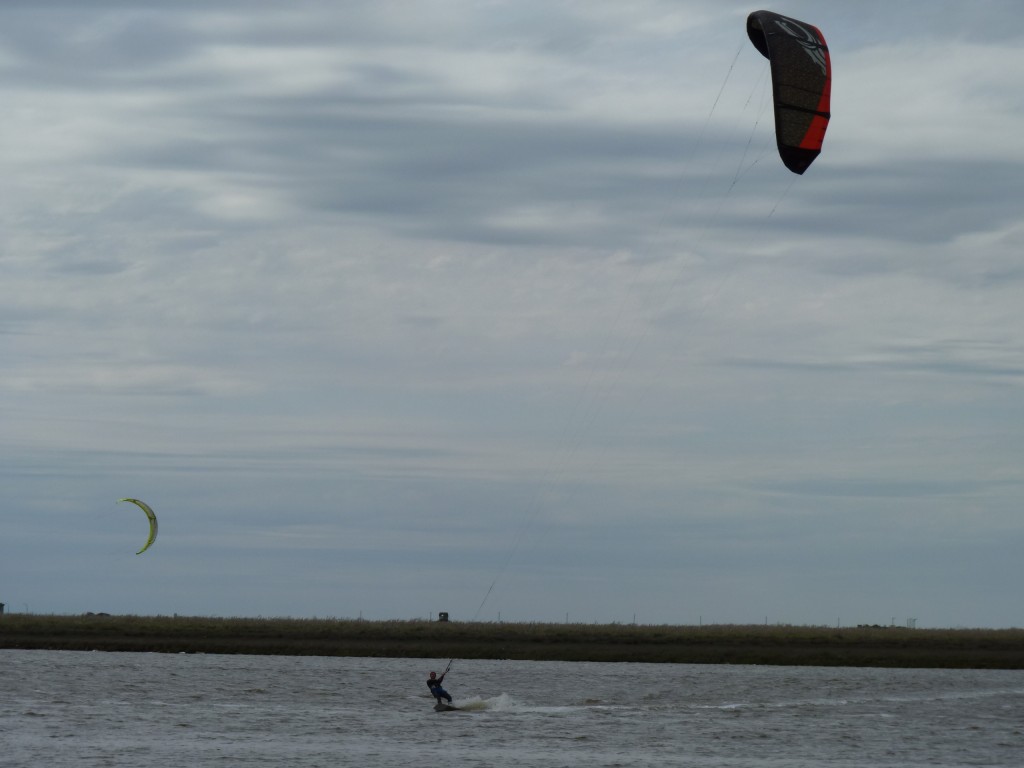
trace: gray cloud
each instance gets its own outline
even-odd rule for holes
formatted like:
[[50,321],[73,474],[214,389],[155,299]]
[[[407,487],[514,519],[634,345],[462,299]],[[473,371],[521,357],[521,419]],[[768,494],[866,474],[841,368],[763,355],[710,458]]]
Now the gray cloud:
[[[775,153],[765,62],[744,40],[745,6],[722,2],[564,3],[308,3],[7,3],[0,41],[7,153],[0,221],[0,475],[7,531],[0,539],[0,600],[34,610],[408,617],[443,609],[468,618],[497,574],[499,583],[485,612],[511,619],[561,619],[567,611],[598,620],[747,620],[883,622],[904,609],[925,625],[1018,624],[1012,577],[1020,495],[1021,278],[1019,26],[1014,2],[795,5],[786,11],[822,26],[837,70],[826,150],[803,178],[787,173]],[[143,559],[117,498],[144,497],[161,513],[161,538]],[[136,591],[137,568],[148,568],[153,590]]]

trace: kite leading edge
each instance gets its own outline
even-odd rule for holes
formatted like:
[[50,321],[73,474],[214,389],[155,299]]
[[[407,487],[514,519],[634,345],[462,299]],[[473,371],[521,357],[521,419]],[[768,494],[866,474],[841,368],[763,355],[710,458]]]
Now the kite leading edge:
[[133,498],[121,498],[118,502],[129,502],[138,506],[146,515],[149,521],[150,530],[148,538],[145,544],[136,554],[141,554],[147,550],[154,542],[157,536],[158,526],[156,515],[150,507],[143,501]]

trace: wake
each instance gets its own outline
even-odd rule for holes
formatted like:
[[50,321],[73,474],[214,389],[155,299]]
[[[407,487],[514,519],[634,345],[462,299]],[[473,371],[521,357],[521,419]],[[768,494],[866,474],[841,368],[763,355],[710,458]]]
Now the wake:
[[527,709],[514,701],[512,697],[505,693],[503,693],[497,696],[489,698],[485,698],[478,696],[463,700],[457,700],[453,702],[453,705],[464,711],[521,711]]
[[560,705],[556,706],[546,705],[530,704],[517,700],[505,692],[496,696],[488,698],[477,696],[453,701],[453,705],[462,711],[471,712],[533,713],[557,714],[562,713],[577,712],[581,710],[607,708],[607,706],[592,702],[581,705],[572,706]]

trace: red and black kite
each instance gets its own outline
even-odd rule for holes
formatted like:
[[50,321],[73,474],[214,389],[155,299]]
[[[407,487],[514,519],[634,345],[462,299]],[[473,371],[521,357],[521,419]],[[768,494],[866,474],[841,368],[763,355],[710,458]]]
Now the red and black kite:
[[831,64],[826,41],[818,28],[804,22],[764,10],[751,13],[747,20],[748,36],[757,49],[770,61],[772,77],[777,145],[783,164],[794,173],[803,174],[820,152],[830,115]]

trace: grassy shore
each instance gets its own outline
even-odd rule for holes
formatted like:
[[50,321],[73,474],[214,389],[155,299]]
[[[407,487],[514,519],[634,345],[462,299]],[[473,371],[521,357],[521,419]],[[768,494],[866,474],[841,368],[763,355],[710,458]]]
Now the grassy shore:
[[112,616],[100,615],[64,616],[9,614],[0,617],[0,648],[188,653],[224,653],[382,657],[508,659],[627,662],[955,668],[1024,669],[1024,630],[933,630],[890,627],[856,628],[716,625],[699,627],[685,626],[430,622],[426,621],[370,621],[354,620]]

